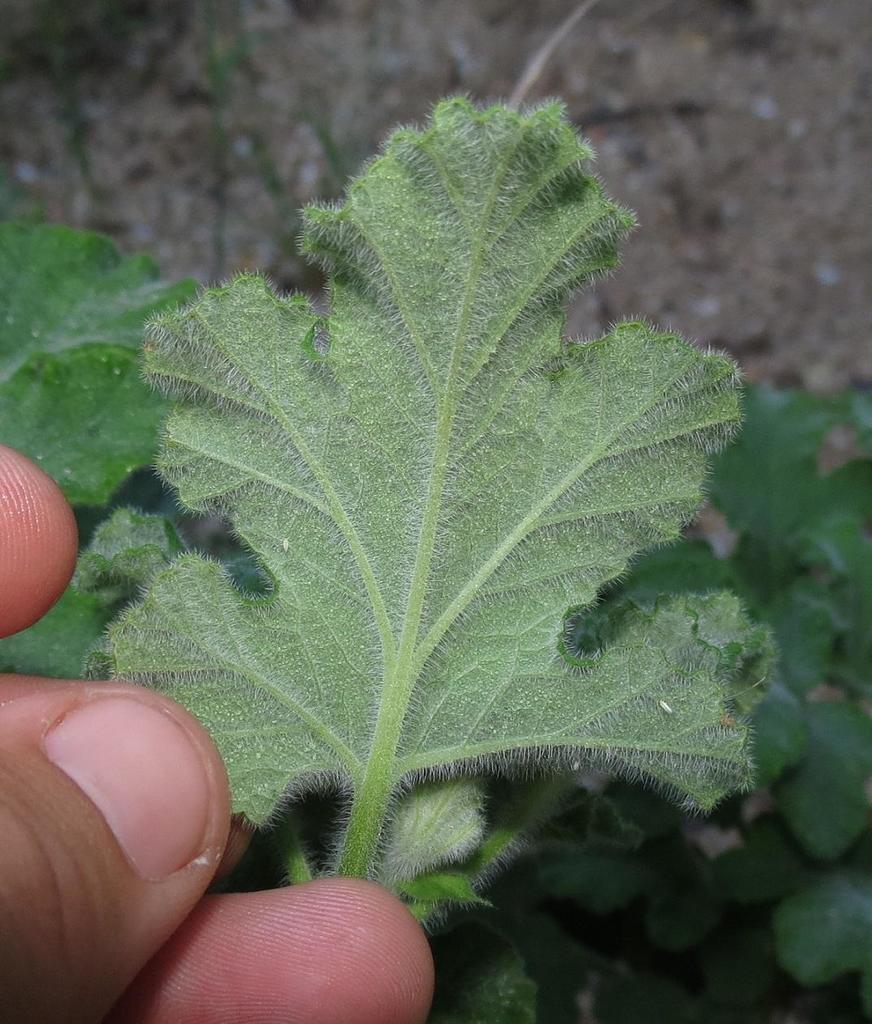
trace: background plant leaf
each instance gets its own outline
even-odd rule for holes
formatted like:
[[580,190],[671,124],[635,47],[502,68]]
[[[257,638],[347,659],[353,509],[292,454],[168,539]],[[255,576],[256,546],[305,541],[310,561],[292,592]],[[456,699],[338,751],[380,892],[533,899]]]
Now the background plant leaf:
[[122,258],[107,238],[58,226],[10,222],[0,225],[0,328],[0,437],[35,460],[58,481],[72,502],[103,504],[130,471],[151,461],[157,446],[157,430],[166,405],[140,381],[138,349],[147,317],[193,296],[195,285],[191,280],[169,285],[158,282],[156,265],[146,256]]
[[103,601],[92,595],[80,593],[69,587],[54,607],[35,625],[17,634],[0,640],[0,672],[9,672],[70,678],[80,678],[87,654],[99,642],[106,624],[113,612]]
[[801,887],[809,877],[809,873],[778,820],[765,816],[753,822],[746,832],[742,846],[725,852],[714,860],[712,866],[714,883],[724,898],[744,906],[778,901]]
[[[0,671],[73,678],[79,678],[89,657],[99,645],[107,623],[122,605],[134,597],[160,567],[165,567],[183,546],[172,524],[165,517],[140,513],[128,508],[118,508],[97,526],[89,544],[81,555],[73,582],[55,606],[35,625],[11,637],[0,639]],[[98,657],[93,662],[95,666],[105,662]]]
[[872,720],[866,712],[852,704],[839,702],[810,703],[805,711],[809,734],[807,753],[803,761],[777,785],[775,792],[780,810],[798,840],[812,856],[830,860],[842,854],[866,827],[869,811],[865,782],[872,773]]
[[865,519],[859,515],[837,515],[809,531],[805,557],[817,564],[825,566],[831,575],[826,585],[831,621],[831,632],[838,631],[839,639],[832,663],[834,680],[844,683],[862,696],[872,696],[872,551],[872,536],[868,533],[872,522],[872,500],[865,510]]
[[476,925],[466,925],[435,941],[435,951],[440,967],[433,1007],[427,1024],[536,1024],[536,986],[526,974],[521,958],[508,942],[486,928]]
[[711,485],[712,499],[741,537],[736,559],[749,590],[765,603],[772,600],[790,583],[802,535],[816,523],[823,522],[835,512],[869,508],[872,501],[872,463],[853,460],[826,475],[817,468],[821,443],[830,430],[845,419],[843,403],[799,392],[779,391],[763,385],[746,390],[744,427],[738,441],[724,452],[716,463]]
[[687,992],[674,981],[652,973],[634,975],[615,975],[605,982],[596,996],[595,1005],[596,1019],[603,1024],[648,1024],[653,1021],[667,1021],[671,1024],[699,1024],[698,1012],[693,1000]]
[[130,508],[118,508],[97,527],[86,549],[80,556],[72,585],[81,592],[96,594],[106,605],[114,605],[131,599],[140,589],[148,584],[157,572],[166,567],[184,547],[173,525],[165,517],[140,513]]
[[872,877],[854,872],[841,872],[825,877],[816,885],[794,895],[781,904],[775,915],[775,932],[779,963],[804,985],[821,985],[848,971],[860,971],[862,976],[861,993],[866,1017],[872,1016],[872,893]]

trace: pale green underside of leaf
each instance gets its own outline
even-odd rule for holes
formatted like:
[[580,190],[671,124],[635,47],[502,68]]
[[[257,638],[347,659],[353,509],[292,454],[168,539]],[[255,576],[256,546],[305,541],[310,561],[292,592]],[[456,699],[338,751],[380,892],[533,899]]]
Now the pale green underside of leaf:
[[[146,319],[156,312],[192,297],[195,286],[190,280],[168,285],[158,281],[156,265],[146,256],[122,259],[112,243],[102,236],[58,226],[9,223],[0,225],[0,439],[31,456],[60,483],[71,502],[102,504],[131,470],[149,463],[155,455],[159,421],[167,410],[141,381],[137,349]],[[79,440],[71,446],[71,434]]]
[[111,629],[110,646],[117,674],[157,685],[187,703],[211,728],[228,762],[237,808],[262,823],[287,789],[329,777],[356,791],[371,784],[375,763],[387,782],[457,771],[460,764],[567,764],[579,759],[652,778],[705,807],[748,776],[746,729],[720,727],[726,685],[718,643],[697,635],[698,609],[680,602],[628,620],[619,639],[588,669],[568,666],[557,649],[566,609],[586,604],[645,547],[673,538],[698,505],[708,452],[719,449],[739,416],[733,365],[639,322],[622,323],[597,343],[565,344],[561,304],[570,290],[616,263],[615,241],[630,222],[582,167],[589,154],[553,104],[524,118],[499,107],[480,113],[461,100],[440,104],[426,132],[400,131],[349,190],[343,208],[308,210],[305,249],[332,266],[330,317],[320,318],[303,297],[280,298],[258,277],[245,276],[155,323],[146,352],[146,372],[181,401],[167,423],[161,469],[188,507],[226,514],[275,582],[268,601],[245,600],[215,563],[187,554],[157,576],[147,596]]

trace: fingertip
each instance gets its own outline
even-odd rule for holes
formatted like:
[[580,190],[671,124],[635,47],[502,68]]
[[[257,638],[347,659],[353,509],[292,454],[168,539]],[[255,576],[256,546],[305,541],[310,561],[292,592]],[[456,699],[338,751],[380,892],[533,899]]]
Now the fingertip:
[[31,625],[47,612],[58,599],[69,582],[75,566],[77,546],[77,529],[72,511],[59,487],[45,472],[16,450],[0,445],[0,637],[11,635]]
[[421,927],[397,899],[373,883],[334,877],[274,891],[216,896],[205,899],[132,987],[109,1020],[122,1024],[158,1024],[171,1019],[177,1024],[209,1024],[221,1020],[244,1020],[253,1024],[425,1024],[433,993],[433,965],[428,943]]
[[[358,879],[334,878],[310,883],[313,891],[322,899],[325,912],[337,931],[353,926],[360,958],[357,968],[361,979],[370,979],[372,1009],[361,1014],[360,1021],[389,1021],[393,1024],[423,1024],[429,1012],[434,986],[434,966],[429,943],[421,926],[401,901],[378,884]],[[359,1005],[367,1000],[367,993],[359,990],[353,995]],[[385,1006],[392,1008],[393,1017],[383,1017]]]

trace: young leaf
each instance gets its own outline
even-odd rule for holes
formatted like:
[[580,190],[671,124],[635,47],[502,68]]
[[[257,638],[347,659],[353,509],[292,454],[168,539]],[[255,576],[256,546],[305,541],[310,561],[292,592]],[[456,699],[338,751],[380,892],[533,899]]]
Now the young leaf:
[[561,661],[557,643],[567,609],[590,603],[637,551],[674,537],[698,504],[708,453],[721,447],[739,416],[735,368],[725,357],[700,353],[675,336],[629,321],[588,345],[564,342],[562,302],[570,290],[616,263],[616,240],[631,222],[584,169],[590,154],[553,103],[524,116],[497,106],[480,112],[461,99],[441,103],[425,132],[400,131],[350,189],[343,207],[309,209],[304,248],[331,267],[331,313],[324,319],[301,297],[281,299],[258,277],[244,276],[154,323],[145,352],[148,376],[180,400],[167,425],[161,468],[188,508],[225,513],[275,582],[268,600],[243,600],[217,565],[187,554],[157,576],[145,600],[111,628],[110,648],[116,674],[157,684],[192,707],[211,728],[229,766],[237,809],[263,823],[287,789],[336,779],[353,794],[340,871],[372,874],[391,800],[407,779],[456,773],[464,766],[593,764],[647,776],[705,807],[748,777],[748,748],[743,724],[722,727],[726,682],[718,649],[697,635],[699,610],[681,602],[628,618],[610,646],[588,667]]
[[408,879],[435,867],[460,860],[478,846],[484,831],[484,793],[480,782],[473,779],[460,778],[418,785],[398,801],[388,828],[382,872],[382,877],[388,879]]
[[397,886],[398,891],[427,906],[427,914],[444,901],[473,904],[486,902],[476,892],[467,876],[459,872],[443,871],[437,871],[420,875],[416,878],[401,882]]
[[157,572],[167,566],[177,554],[183,550],[183,545],[171,523],[164,517],[139,513],[129,508],[118,508],[106,520],[98,526],[87,548],[80,557],[72,584],[81,592],[97,594],[107,604],[129,600],[139,589],[148,584]]
[[[156,266],[145,256],[122,259],[107,238],[58,226],[10,223],[0,224],[0,416],[0,438],[33,458],[58,481],[72,502],[103,504],[129,471],[152,460],[157,444],[157,428],[166,408],[140,381],[138,348],[145,319],[156,312],[190,298],[196,286],[191,280],[172,285],[158,283]],[[72,431],[78,439],[76,446],[69,443]]]

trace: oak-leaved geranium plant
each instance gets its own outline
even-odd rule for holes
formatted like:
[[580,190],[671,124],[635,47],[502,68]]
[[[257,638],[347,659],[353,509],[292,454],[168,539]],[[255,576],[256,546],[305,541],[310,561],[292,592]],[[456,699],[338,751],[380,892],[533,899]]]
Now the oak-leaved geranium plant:
[[[99,670],[158,687],[191,708],[209,727],[227,762],[237,811],[264,826],[307,791],[331,789],[345,800],[324,870],[381,878],[426,913],[442,900],[471,900],[490,865],[542,814],[552,782],[584,767],[641,777],[704,809],[749,779],[749,739],[736,699],[765,643],[728,594],[670,599],[625,610],[602,629],[597,644],[578,648],[574,622],[639,551],[676,537],[699,504],[708,455],[725,444],[739,418],[736,367],[644,322],[622,322],[596,342],[566,341],[562,305],[571,291],[617,264],[616,243],[633,222],[586,169],[592,154],[554,103],[523,114],[455,99],[441,103],[424,131],[399,130],[349,188],[343,204],[306,210],[303,249],[329,271],[329,314],[320,313],[305,296],[280,297],[260,276],[245,275],[152,322],[144,352],[147,377],[177,400],[165,430],[160,469],[189,510],[219,512],[255,554],[271,585],[265,597],[242,593],[217,562],[187,551],[154,574],[144,595],[111,626]],[[496,775],[518,778],[517,801],[491,806],[485,779]]]

